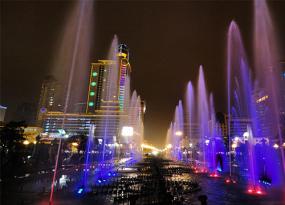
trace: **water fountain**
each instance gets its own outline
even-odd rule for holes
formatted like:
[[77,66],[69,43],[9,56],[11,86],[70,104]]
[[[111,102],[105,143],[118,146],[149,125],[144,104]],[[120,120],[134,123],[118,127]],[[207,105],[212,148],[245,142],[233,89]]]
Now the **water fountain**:
[[197,93],[198,107],[198,115],[197,113],[198,120],[200,137],[199,141],[200,145],[200,149],[202,153],[202,158],[200,155],[200,162],[202,162],[202,168],[205,170],[209,165],[208,152],[207,154],[208,149],[206,148],[209,144],[209,139],[210,135],[209,130],[209,121],[210,117],[209,112],[208,95],[207,93],[204,75],[203,68],[201,65],[199,68],[198,86],[197,89],[198,89]]
[[[92,30],[90,25],[92,25],[93,3],[92,1],[81,0],[76,2],[73,10],[69,18],[67,19],[66,26],[63,33],[63,37],[60,43],[59,51],[55,57],[54,70],[53,69],[54,76],[57,76],[62,84],[66,85],[61,92],[62,96],[65,96],[64,103],[63,114],[72,109],[71,103],[77,101],[82,98],[81,88],[77,88],[80,86],[72,86],[79,84],[75,82],[81,82],[88,70],[82,70],[83,67],[87,68],[90,52]],[[49,203],[52,204],[53,202],[53,197],[54,187],[55,183],[62,140],[60,138],[57,154],[54,173],[51,185],[51,189]],[[63,119],[62,128],[64,128],[65,119]]]
[[285,162],[284,149],[281,148],[276,150],[272,149],[273,143],[275,141],[282,145],[283,141],[282,138],[280,118],[281,114],[281,110],[285,107],[284,101],[281,100],[281,76],[280,59],[278,47],[280,44],[275,33],[274,26],[265,0],[255,0],[254,3],[254,64],[256,76],[258,83],[258,90],[262,92],[267,96],[268,96],[266,106],[267,110],[264,110],[263,116],[258,115],[259,122],[263,122],[270,128],[266,131],[262,129],[261,136],[269,136],[270,144],[272,150],[262,157],[266,158],[265,163],[265,174],[269,176],[274,184],[284,185],[285,181]]
[[193,145],[193,137],[194,139],[193,132],[195,118],[194,107],[195,98],[194,100],[194,89],[191,81],[189,81],[187,85],[186,96],[186,103],[185,107],[186,114],[186,118],[185,120],[188,126],[188,133],[186,133],[188,137],[189,141],[189,145],[192,150],[191,150],[190,149],[191,155],[190,160],[192,165],[193,163],[193,149],[192,149]]

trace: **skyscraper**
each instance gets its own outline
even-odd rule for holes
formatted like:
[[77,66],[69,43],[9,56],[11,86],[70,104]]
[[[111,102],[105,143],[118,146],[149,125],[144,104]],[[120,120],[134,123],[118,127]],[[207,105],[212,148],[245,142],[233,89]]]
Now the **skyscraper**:
[[[89,88],[87,100],[86,113],[95,113],[96,110],[100,110],[104,105],[118,103],[120,111],[124,111],[127,107],[129,102],[130,95],[129,91],[130,87],[130,77],[131,67],[129,61],[129,52],[127,46],[124,44],[120,44],[118,50],[117,61],[111,60],[100,60],[96,63],[92,63],[91,67],[89,84]],[[116,85],[111,88],[116,89],[115,92],[110,90],[113,82],[111,81],[114,79],[118,79]],[[118,73],[118,78],[113,78],[110,76],[114,73]],[[112,72],[111,68],[112,69],[118,69],[118,72]],[[114,64],[118,63],[118,65]]]

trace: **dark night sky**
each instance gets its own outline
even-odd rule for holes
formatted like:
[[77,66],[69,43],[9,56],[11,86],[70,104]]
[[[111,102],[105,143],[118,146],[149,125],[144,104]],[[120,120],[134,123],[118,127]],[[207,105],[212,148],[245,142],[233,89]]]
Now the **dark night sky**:
[[[232,19],[236,20],[240,27],[249,57],[251,57],[253,12],[253,1],[136,1],[96,1],[94,24],[94,41],[92,57],[93,61],[104,58],[114,34],[118,35],[120,42],[124,42],[129,46],[131,54],[130,60],[133,69],[132,78],[132,85],[147,103],[147,112],[145,118],[145,131],[146,139],[156,145],[162,145],[168,125],[172,119],[175,106],[179,98],[183,98],[186,85],[189,80],[196,82],[199,64],[203,63],[208,90],[213,91],[216,105],[216,111],[225,111],[225,52],[227,27]],[[56,43],[62,30],[64,19],[71,7],[72,1],[43,0],[39,1],[9,1],[3,0],[1,6],[1,105],[8,106],[6,120],[16,119],[16,107],[24,102],[36,103],[39,97],[41,83],[44,77],[51,69],[53,55],[58,46]],[[284,49],[285,23],[285,1],[270,1],[269,5],[279,38],[284,40],[280,43],[280,47]]]

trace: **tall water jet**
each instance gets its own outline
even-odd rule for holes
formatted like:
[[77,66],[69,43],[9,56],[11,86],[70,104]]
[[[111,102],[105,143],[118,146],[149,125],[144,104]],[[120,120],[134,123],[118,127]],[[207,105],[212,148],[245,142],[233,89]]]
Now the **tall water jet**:
[[172,140],[172,146],[174,158],[177,160],[182,160],[182,150],[181,152],[182,143],[184,132],[184,123],[183,110],[182,101],[179,101],[178,105],[177,105],[175,110],[174,119],[171,130],[172,131],[171,136]]
[[[228,119],[228,130],[232,130],[233,130],[233,134],[229,131],[228,136],[228,149],[230,154],[231,149],[235,149],[232,143],[233,138],[232,134],[241,137],[246,130],[240,130],[239,126],[231,123],[236,120],[250,119],[248,126],[252,126],[254,135],[257,135],[257,127],[255,111],[255,107],[254,103],[253,96],[252,80],[248,63],[240,33],[239,29],[236,23],[232,21],[229,27],[228,33],[227,50],[227,89]],[[256,176],[255,171],[255,166],[249,166],[253,164],[254,156],[254,149],[250,149],[248,147],[243,151],[253,157],[248,157],[249,162],[245,162],[246,166],[242,169],[249,169],[250,179],[254,180],[250,183],[254,183],[257,179],[253,176]],[[230,176],[232,173],[232,157],[229,153],[229,166]]]
[[[264,106],[260,105],[258,108],[262,111],[263,116],[258,115],[259,122],[263,122],[269,129],[262,129],[261,134],[263,136],[269,136],[270,140],[270,144],[272,147],[272,142],[276,140],[281,145],[283,144],[280,122],[281,111],[284,110],[285,104],[281,99],[281,85],[281,75],[279,51],[277,45],[279,45],[270,14],[267,6],[265,0],[254,0],[254,56],[255,70],[258,83],[257,92],[267,96],[266,100],[267,102],[263,102]],[[277,150],[278,154],[275,158],[272,158],[270,154],[263,157],[266,157],[267,174],[272,178],[274,184],[284,184],[285,168],[285,162],[284,149],[281,148]],[[263,97],[262,95],[257,97]]]
[[[187,85],[186,96],[186,120],[185,120],[188,126],[187,134],[188,138],[189,146],[191,142],[192,146],[193,144],[193,132],[195,116],[194,111],[194,101],[195,103],[194,94],[194,89],[191,81],[189,81]],[[191,162],[193,162],[193,154],[191,154]],[[193,150],[192,151],[193,153]]]
[[89,129],[89,132],[86,145],[85,154],[85,164],[83,172],[83,187],[86,191],[88,184],[88,175],[90,167],[90,161],[91,163],[90,157],[91,151],[93,148],[94,139],[94,135],[95,125],[91,125]]
[[[104,93],[103,99],[104,107],[106,113],[113,111],[114,107],[118,101],[118,78],[119,68],[118,55],[117,57],[118,51],[118,39],[116,35],[114,35],[108,54],[107,58],[110,62],[110,65],[109,63],[110,68],[106,70],[108,73],[103,85],[106,90]],[[113,117],[108,114],[103,117],[104,125],[103,142],[102,153],[101,162],[105,162],[106,152],[106,147],[108,143],[114,144],[112,142],[108,142],[108,140],[113,139],[112,133],[108,132],[113,129],[109,127],[114,125],[111,125],[112,118]],[[113,156],[114,154],[114,150],[111,150],[111,155]]]
[[[69,18],[67,19],[66,26],[63,32],[63,37],[60,44],[59,52],[56,54],[52,72],[54,76],[56,76],[62,84],[67,86],[62,86],[61,95],[66,97],[62,100],[63,102],[63,113],[72,110],[71,103],[77,102],[82,100],[83,93],[81,93],[81,87],[79,86],[85,77],[88,71],[88,60],[89,62],[92,29],[93,1],[81,0],[76,3],[72,12]],[[54,183],[55,183],[59,157],[61,146],[61,138],[59,142],[54,173],[51,186],[51,190],[49,202],[50,204],[53,203],[53,199]],[[65,116],[62,124],[62,128],[64,128]]]
[[200,135],[200,141],[199,139],[200,144],[200,148],[202,153],[202,158],[200,155],[200,162],[201,160],[204,168],[208,167],[208,162],[206,158],[207,153],[205,152],[207,151],[206,146],[208,146],[209,142],[209,125],[208,127],[209,119],[209,111],[208,98],[205,81],[203,69],[202,64],[199,68],[198,87],[197,96],[198,94],[198,119]]
[[216,114],[215,112],[213,95],[211,92],[209,101],[210,103],[210,141],[211,150],[209,154],[209,168],[213,175],[214,176],[218,175],[217,174],[216,172],[217,170],[217,163],[218,165],[216,158],[217,148],[217,144],[220,143],[216,140],[218,140],[216,130]]

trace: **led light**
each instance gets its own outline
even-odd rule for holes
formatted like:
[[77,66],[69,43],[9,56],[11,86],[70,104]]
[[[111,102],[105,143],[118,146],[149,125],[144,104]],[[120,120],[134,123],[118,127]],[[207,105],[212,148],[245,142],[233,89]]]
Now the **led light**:
[[83,188],[79,188],[79,191],[78,189],[77,194],[82,194],[83,192]]
[[90,96],[94,96],[95,94],[94,90],[93,92],[92,90],[90,93]]
[[94,106],[94,102],[90,102],[87,104],[91,107]]
[[96,82],[91,82],[91,86],[96,86]]
[[99,74],[97,72],[93,72],[92,75],[94,77],[95,77]]

